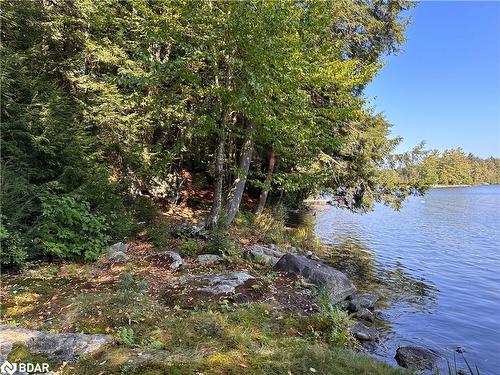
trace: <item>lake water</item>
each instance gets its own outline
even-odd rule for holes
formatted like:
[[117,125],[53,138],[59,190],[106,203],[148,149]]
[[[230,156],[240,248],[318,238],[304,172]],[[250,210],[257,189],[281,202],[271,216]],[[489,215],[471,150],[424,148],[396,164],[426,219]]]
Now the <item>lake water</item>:
[[[500,185],[471,187],[431,189],[424,197],[411,197],[399,212],[381,205],[373,212],[362,215],[331,207],[317,212],[316,231],[322,241],[332,245],[330,262],[344,270],[363,288],[376,290],[384,296],[382,315],[385,321],[380,326],[382,337],[380,344],[372,350],[375,355],[395,365],[394,355],[398,346],[410,344],[430,348],[449,360],[453,364],[455,355],[458,368],[466,368],[461,355],[453,350],[459,346],[465,349],[464,355],[468,362],[478,366],[482,374],[500,375]],[[446,360],[439,365],[448,374]]]

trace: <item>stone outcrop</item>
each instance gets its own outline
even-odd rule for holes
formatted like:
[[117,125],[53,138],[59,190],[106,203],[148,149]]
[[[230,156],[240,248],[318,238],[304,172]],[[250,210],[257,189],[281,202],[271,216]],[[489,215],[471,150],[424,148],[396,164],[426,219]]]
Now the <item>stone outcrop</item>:
[[234,293],[237,287],[243,285],[248,280],[255,278],[247,272],[223,272],[225,273],[194,275],[187,275],[180,278],[172,284],[176,286],[191,286],[195,291],[216,295]]
[[360,322],[356,322],[350,329],[351,333],[354,337],[360,341],[374,341],[378,340],[379,337],[378,332],[375,328],[369,327]]
[[65,362],[76,362],[82,354],[93,354],[104,346],[115,342],[111,336],[98,334],[94,335],[73,333],[48,333],[40,331],[8,326],[0,326],[0,332],[1,362],[5,361],[12,348],[14,343],[22,343],[33,355],[44,354],[52,361],[59,364]]
[[305,280],[325,290],[328,295],[330,302],[334,304],[341,302],[347,297],[355,293],[356,288],[346,275],[336,269],[321,262],[313,260],[301,255],[289,253],[284,255],[274,266],[275,271],[289,272],[304,277]]
[[222,259],[220,256],[213,254],[200,254],[196,259],[196,260],[200,265],[205,266],[209,266],[215,264],[220,263]]

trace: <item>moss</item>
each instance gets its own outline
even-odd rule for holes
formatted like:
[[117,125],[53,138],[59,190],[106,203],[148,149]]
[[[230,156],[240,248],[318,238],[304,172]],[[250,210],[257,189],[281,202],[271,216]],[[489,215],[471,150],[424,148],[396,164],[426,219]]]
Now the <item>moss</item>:
[[41,364],[48,363],[50,370],[55,370],[56,366],[47,356],[43,354],[39,354],[35,355],[28,350],[24,344],[20,343],[14,343],[12,349],[7,358],[11,363],[16,362],[20,362],[37,364]]

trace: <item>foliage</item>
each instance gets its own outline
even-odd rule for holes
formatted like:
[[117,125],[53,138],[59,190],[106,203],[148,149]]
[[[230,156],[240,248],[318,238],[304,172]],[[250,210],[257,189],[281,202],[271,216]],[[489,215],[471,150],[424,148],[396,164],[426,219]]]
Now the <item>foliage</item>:
[[89,204],[82,196],[75,194],[61,196],[48,192],[41,197],[42,203],[42,214],[37,227],[37,238],[43,253],[62,258],[94,260],[105,250],[110,239],[106,233],[107,225],[104,217],[91,213]]
[[205,246],[206,251],[211,254],[222,255],[231,255],[235,248],[235,244],[233,240],[226,232],[224,225],[220,224],[215,227],[212,230]]
[[9,231],[9,230],[4,224],[4,218],[5,217],[1,216],[0,229],[0,253],[1,265],[9,267],[22,267],[24,263],[27,256],[27,250],[25,245],[21,236],[18,232]]
[[170,226],[166,221],[159,221],[147,229],[147,238],[155,245],[159,247],[164,247],[172,237],[171,235]]
[[179,244],[178,250],[179,254],[183,257],[192,258],[196,257],[197,254],[200,249],[200,245],[199,244],[196,240],[192,239],[186,239]]

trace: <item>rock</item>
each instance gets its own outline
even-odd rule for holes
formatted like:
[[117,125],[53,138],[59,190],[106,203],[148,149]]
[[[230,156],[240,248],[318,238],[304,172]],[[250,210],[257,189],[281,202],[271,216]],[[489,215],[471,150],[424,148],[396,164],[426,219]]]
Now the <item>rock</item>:
[[469,374],[466,370],[462,368],[463,369],[460,369],[457,373],[457,375],[469,375]]
[[156,266],[163,267],[167,266],[171,269],[176,270],[180,268],[183,264],[183,261],[181,257],[178,253],[171,251],[165,251],[152,255],[151,260]]
[[416,370],[433,370],[439,357],[433,352],[427,349],[419,347],[411,346],[406,346],[402,347],[398,347],[395,358],[398,364],[403,367]]
[[245,256],[247,259],[254,260],[262,264],[270,266],[274,266],[280,259],[284,254],[284,253],[280,251],[273,248],[269,248],[258,244],[254,244],[245,252]]
[[332,267],[318,261],[312,260],[300,255],[290,253],[285,255],[274,265],[274,270],[288,272],[304,277],[305,280],[321,288],[325,288],[331,303],[335,304],[342,301],[347,297],[355,293],[356,289],[352,282],[348,279],[346,275]]
[[350,301],[346,300],[339,302],[337,305],[340,309],[344,311],[348,310],[349,305]]
[[188,238],[199,237],[205,239],[208,237],[208,231],[206,231],[203,224],[199,224],[195,225],[186,223],[181,223],[177,224],[172,224],[170,227],[170,232],[174,238]]
[[129,256],[123,252],[119,251],[117,251],[110,253],[108,256],[108,260],[113,263],[124,263],[128,261],[129,260]]
[[197,262],[201,264],[203,266],[207,266],[215,264],[220,262],[222,258],[220,256],[212,254],[204,254],[200,255],[196,258]]
[[356,312],[355,317],[359,320],[363,320],[371,322],[375,321],[374,320],[374,316],[372,312],[366,308],[361,308]]
[[116,243],[110,247],[109,252],[110,254],[115,252],[119,252],[126,253],[128,249],[129,245],[121,242],[117,242],[119,243]]
[[371,327],[369,327],[360,322],[356,322],[350,329],[351,334],[357,339],[360,341],[374,341],[378,340],[378,333],[376,329]]
[[70,333],[65,333],[57,334],[9,326],[0,326],[0,345],[2,349],[2,361],[6,359],[11,350],[14,343],[21,342],[33,355],[43,354],[47,355],[50,360],[56,363],[71,362],[77,361],[82,354],[91,354],[99,350],[105,345],[115,342],[112,337],[108,335],[94,335]]
[[465,348],[464,348],[460,346],[459,346],[455,348],[455,351],[459,353],[463,353],[465,352]]
[[191,275],[183,276],[173,283],[175,285],[188,285],[195,286],[195,290],[215,295],[223,294],[234,293],[237,287],[244,284],[248,280],[255,278],[246,272],[223,272],[225,273],[213,274]]
[[375,306],[378,301],[378,297],[376,295],[370,294],[358,294],[360,295],[355,295],[351,296],[349,307],[350,312],[356,312],[361,309],[364,308],[371,310],[373,310]]

